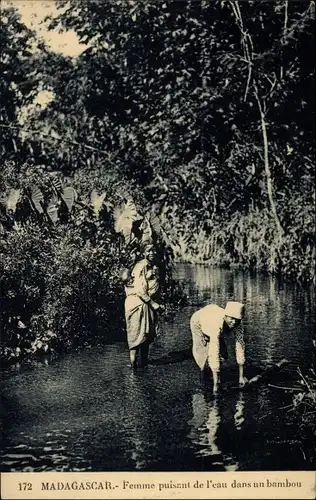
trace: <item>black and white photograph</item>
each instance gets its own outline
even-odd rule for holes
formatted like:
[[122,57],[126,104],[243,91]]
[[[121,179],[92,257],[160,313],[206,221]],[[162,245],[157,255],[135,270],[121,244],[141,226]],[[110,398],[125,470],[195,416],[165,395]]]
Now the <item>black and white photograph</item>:
[[[315,11],[315,1],[159,0],[0,0],[0,133],[1,427],[1,472],[188,472],[315,471],[316,366],[315,305]],[[299,487],[289,472],[286,487]],[[164,493],[168,496],[174,484],[167,482]],[[185,480],[177,488],[187,488]]]

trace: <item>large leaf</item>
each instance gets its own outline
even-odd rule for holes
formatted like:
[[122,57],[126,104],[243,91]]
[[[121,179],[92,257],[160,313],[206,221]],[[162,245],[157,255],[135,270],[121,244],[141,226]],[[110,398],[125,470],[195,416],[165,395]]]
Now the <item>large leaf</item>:
[[138,213],[134,203],[131,199],[119,207],[115,208],[113,215],[115,222],[115,232],[123,234],[126,241],[130,240],[133,227],[133,223],[143,220],[143,217]]
[[142,242],[143,244],[147,244],[152,243],[153,239],[153,233],[151,225],[149,219],[146,217],[145,216],[141,226],[142,234]]
[[9,193],[6,204],[8,210],[13,210],[11,211],[15,212],[17,203],[19,201],[20,195],[20,189],[11,189]]
[[39,213],[43,213],[43,206],[44,198],[42,193],[38,187],[34,187],[32,190],[31,195],[31,199],[33,204],[35,208]]
[[[166,245],[171,247],[175,245],[175,243],[173,242],[165,231],[160,221],[158,216],[155,214],[153,210],[151,210],[146,214],[146,218],[151,231],[151,238],[153,233],[154,233],[164,241]],[[149,230],[147,229],[145,234],[144,237],[145,239],[149,239]]]
[[149,215],[149,219],[151,226],[153,230],[157,235],[157,236],[161,237],[164,242],[167,246],[172,247],[176,246],[176,243],[170,237],[166,232],[163,226],[160,221],[159,217],[152,211],[151,211]]
[[92,204],[95,215],[98,216],[101,209],[103,203],[105,199],[106,193],[103,193],[100,195],[99,196],[96,190],[93,190],[91,193],[91,204]]
[[57,194],[62,192],[62,183],[60,178],[58,177],[54,177],[52,181],[53,186]]
[[58,219],[58,200],[55,196],[53,197],[52,197],[48,204],[47,209],[46,211],[49,218],[53,223],[56,223]]
[[73,205],[77,198],[77,194],[74,188],[73,188],[69,186],[65,188],[61,196],[67,207],[69,212],[71,212],[73,207]]
[[151,211],[147,216],[149,220],[152,230],[159,236],[161,236],[162,232],[162,227],[158,217],[155,213]]

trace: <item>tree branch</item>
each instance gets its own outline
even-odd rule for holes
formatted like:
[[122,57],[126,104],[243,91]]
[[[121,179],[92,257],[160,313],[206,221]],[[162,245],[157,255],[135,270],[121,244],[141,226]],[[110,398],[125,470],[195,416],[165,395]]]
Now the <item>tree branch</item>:
[[[284,9],[284,17],[283,36],[283,40],[281,41],[285,40],[287,31],[288,19],[288,0],[285,0]],[[283,66],[281,63],[280,72],[280,78],[282,81],[283,77]]]
[[253,62],[252,61],[253,45],[251,37],[249,33],[245,30],[241,13],[238,1],[231,1],[229,2],[236,18],[237,24],[239,26],[241,33],[241,41],[243,49],[244,55],[245,60],[248,65],[248,73],[246,86],[243,99],[245,103],[246,102],[251,82]]
[[269,162],[269,151],[267,131],[266,120],[265,113],[263,109],[256,84],[254,83],[255,96],[259,110],[260,116],[262,137],[263,139],[264,161],[265,172],[267,181],[267,188],[269,200],[271,208],[279,235],[280,243],[281,243],[282,238],[284,231],[279,219],[273,194],[273,189],[271,172]]

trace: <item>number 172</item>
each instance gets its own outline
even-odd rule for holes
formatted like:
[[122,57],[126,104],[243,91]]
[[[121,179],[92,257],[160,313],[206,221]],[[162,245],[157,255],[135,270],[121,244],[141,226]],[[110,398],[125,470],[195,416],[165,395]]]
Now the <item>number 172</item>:
[[31,491],[32,489],[32,484],[27,482],[22,482],[24,483],[19,483],[19,491]]

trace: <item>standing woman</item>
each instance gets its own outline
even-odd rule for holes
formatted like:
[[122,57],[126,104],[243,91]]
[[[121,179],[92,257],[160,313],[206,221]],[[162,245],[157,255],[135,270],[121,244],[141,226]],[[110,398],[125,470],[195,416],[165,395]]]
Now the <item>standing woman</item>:
[[138,355],[140,352],[141,364],[144,368],[148,363],[148,358],[149,346],[153,341],[156,335],[157,319],[157,311],[162,308],[156,301],[159,287],[158,276],[158,269],[154,264],[155,254],[153,245],[147,245],[144,250],[144,259],[136,263],[130,275],[125,277],[125,291],[126,295],[125,304],[125,314],[128,344],[130,352],[131,367],[135,369],[137,362]]

